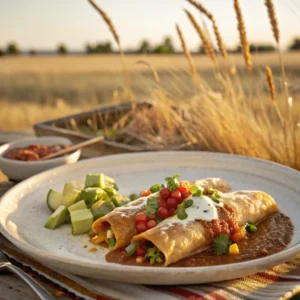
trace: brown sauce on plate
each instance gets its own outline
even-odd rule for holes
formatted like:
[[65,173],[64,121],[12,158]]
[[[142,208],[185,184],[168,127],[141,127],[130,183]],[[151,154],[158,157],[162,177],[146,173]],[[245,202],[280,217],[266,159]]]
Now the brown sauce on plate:
[[[267,217],[257,225],[258,230],[253,233],[248,233],[246,238],[238,242],[240,253],[237,255],[229,255],[229,254],[218,256],[213,252],[212,247],[202,252],[186,258],[170,265],[170,267],[193,267],[206,266],[236,263],[264,257],[281,251],[286,248],[291,241],[293,233],[294,227],[290,219],[290,218],[279,212]],[[128,265],[135,265],[152,266],[148,263],[138,264],[135,256],[127,256],[123,248],[109,252],[106,256],[106,260],[110,262]],[[160,266],[156,264],[155,266]]]

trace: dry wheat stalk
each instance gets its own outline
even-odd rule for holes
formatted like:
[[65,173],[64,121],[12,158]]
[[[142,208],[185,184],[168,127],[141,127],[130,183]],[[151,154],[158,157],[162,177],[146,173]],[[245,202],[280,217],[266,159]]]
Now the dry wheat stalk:
[[176,29],[181,42],[182,47],[186,57],[190,66],[191,71],[193,76],[196,77],[197,75],[197,71],[193,60],[190,52],[186,44],[186,42],[184,38],[183,34],[178,24],[176,24]]
[[270,95],[272,100],[273,100],[273,104],[277,114],[282,126],[284,127],[284,119],[280,111],[276,101],[276,94],[275,87],[272,70],[271,69],[269,66],[266,66],[266,77],[268,85]]
[[249,71],[252,71],[252,60],[250,52],[250,47],[247,38],[246,29],[242,13],[240,5],[238,0],[234,0],[234,7],[236,12],[236,16],[238,23],[238,27],[240,38],[240,42],[242,47],[242,51],[247,67]]
[[212,14],[199,3],[194,0],[187,0],[189,3],[193,5],[198,9],[211,20],[213,27],[214,32],[217,42],[219,50],[223,56],[225,58],[229,57],[228,56],[227,50],[220,32],[216,22],[215,19]]
[[91,4],[100,14],[108,26],[110,30],[114,37],[114,38],[118,45],[121,50],[120,40],[119,36],[114,25],[109,17],[99,6],[93,1],[95,0],[88,0]]
[[160,81],[160,78],[158,73],[154,67],[148,62],[143,60],[139,60],[138,59],[137,64],[142,64],[147,66],[152,72],[153,76],[155,80],[159,85]]
[[271,24],[274,37],[277,43],[278,44],[279,44],[280,36],[280,32],[277,18],[274,5],[273,0],[265,0],[265,4],[267,8],[270,21]]
[[188,17],[193,25],[195,29],[199,35],[202,41],[204,50],[207,56],[214,61],[216,60],[214,50],[210,41],[205,32],[201,27],[194,17],[189,11],[185,10],[186,13]]
[[274,102],[276,99],[275,85],[274,83],[273,74],[271,68],[268,66],[266,66],[266,77],[271,98]]

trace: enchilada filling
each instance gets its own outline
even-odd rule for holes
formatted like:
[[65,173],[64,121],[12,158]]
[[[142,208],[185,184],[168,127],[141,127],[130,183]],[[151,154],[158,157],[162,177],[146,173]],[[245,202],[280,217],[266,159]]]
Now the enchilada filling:
[[[89,240],[93,243],[97,244],[104,243],[108,245],[111,250],[128,244],[133,236],[154,228],[162,221],[177,214],[179,216],[184,217],[185,209],[183,206],[189,205],[191,196],[203,196],[203,190],[207,194],[212,193],[211,197],[217,201],[217,197],[221,194],[216,193],[211,187],[219,187],[225,191],[231,188],[225,181],[218,178],[208,178],[191,182],[185,180],[179,181],[179,174],[175,174],[174,176],[165,178],[167,184],[156,184],[151,186],[149,190],[142,190],[140,198],[121,207],[116,208],[113,212],[102,218],[93,224],[93,228],[95,235]],[[125,235],[129,240],[125,243]],[[126,231],[119,231],[121,227]]]

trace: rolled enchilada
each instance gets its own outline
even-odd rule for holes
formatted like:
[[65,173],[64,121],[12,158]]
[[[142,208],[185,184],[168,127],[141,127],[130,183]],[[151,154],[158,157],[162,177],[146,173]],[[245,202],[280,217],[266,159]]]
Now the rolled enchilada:
[[[109,242],[109,238],[113,237],[114,241],[110,248],[113,250],[127,246],[131,241],[131,240],[136,233],[136,225],[135,218],[138,213],[146,211],[147,201],[149,198],[159,200],[159,191],[146,197],[142,197],[124,206],[115,209],[110,213],[94,222],[92,228],[97,235],[91,239],[91,242],[98,244],[102,242]],[[222,192],[227,192],[231,190],[230,185],[225,180],[218,178],[206,178],[204,179],[196,180],[190,183],[202,188],[204,194],[206,194],[211,188],[220,190]]]
[[248,222],[257,223],[267,216],[278,211],[277,204],[271,196],[261,191],[239,191],[233,193],[223,194],[218,201],[213,201],[212,197],[205,196],[199,197],[193,197],[193,204],[185,210],[187,217],[184,219],[179,219],[177,215],[171,217],[164,220],[155,227],[140,234],[133,237],[131,242],[134,244],[149,242],[155,246],[163,256],[161,260],[164,266],[167,266],[189,256],[202,251],[211,245],[214,238],[222,233],[226,234],[232,241],[239,239],[244,225]]

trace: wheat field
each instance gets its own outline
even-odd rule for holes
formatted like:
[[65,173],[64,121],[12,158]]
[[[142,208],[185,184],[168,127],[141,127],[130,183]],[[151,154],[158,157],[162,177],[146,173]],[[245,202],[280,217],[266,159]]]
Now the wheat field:
[[241,154],[271,160],[300,170],[300,53],[281,53],[280,48],[280,31],[272,0],[265,1],[275,42],[278,52],[264,54],[250,53],[246,27],[238,0],[233,0],[241,46],[242,55],[232,55],[227,53],[217,23],[212,14],[194,0],[186,0],[195,7],[211,22],[219,50],[219,55],[213,47],[209,36],[190,12],[186,11],[187,16],[198,33],[206,55],[191,55],[178,23],[176,27],[183,51],[183,55],[150,55],[144,56],[124,55],[117,31],[108,15],[91,0],[88,0],[99,12],[119,46],[120,55],[98,56],[31,57],[5,58],[0,60],[0,130],[27,128],[37,121],[88,109],[102,105],[127,101],[151,100],[155,105],[150,109],[139,111],[134,109],[128,113],[127,119],[131,122],[120,122],[114,125],[117,132],[126,137],[126,142],[142,145],[147,150],[169,149],[202,150]]

